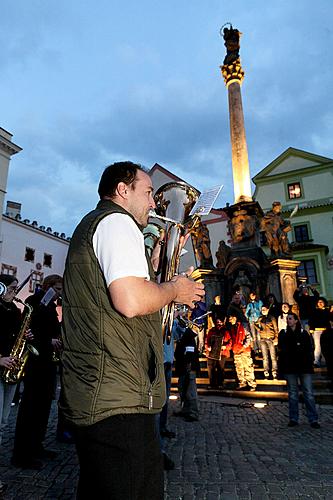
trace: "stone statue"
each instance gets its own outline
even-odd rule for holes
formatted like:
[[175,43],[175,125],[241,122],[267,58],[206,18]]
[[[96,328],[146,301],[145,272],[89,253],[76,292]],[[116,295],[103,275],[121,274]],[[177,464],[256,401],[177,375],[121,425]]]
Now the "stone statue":
[[233,29],[232,25],[230,25],[230,29],[228,28],[224,28],[223,33],[223,37],[225,42],[224,44],[227,50],[227,53],[223,62],[224,65],[228,65],[231,64],[239,58],[240,40],[241,33],[237,29]]
[[236,289],[236,286],[243,298],[245,306],[247,304],[249,295],[251,290],[251,283],[246,274],[244,270],[239,270],[238,274],[234,282],[234,284],[233,288]]
[[248,214],[246,210],[239,209],[233,213],[233,217],[229,220],[228,225],[229,230],[233,243],[237,243],[249,240],[254,238],[256,230],[256,218],[253,216]]
[[216,255],[217,261],[216,267],[219,269],[223,269],[227,266],[228,258],[230,253],[231,247],[226,244],[224,240],[221,240],[219,243],[218,249],[215,255]]
[[261,221],[261,229],[265,234],[268,246],[271,252],[271,258],[276,258],[280,257],[285,258],[290,258],[291,254],[287,233],[291,230],[290,220],[283,219],[281,212],[281,202],[275,201],[272,205],[272,209],[265,214]]
[[206,268],[210,269],[214,267],[213,264],[213,260],[210,247],[210,240],[209,231],[206,225],[199,220],[194,227],[191,234],[194,248],[195,256],[198,264],[200,268]]

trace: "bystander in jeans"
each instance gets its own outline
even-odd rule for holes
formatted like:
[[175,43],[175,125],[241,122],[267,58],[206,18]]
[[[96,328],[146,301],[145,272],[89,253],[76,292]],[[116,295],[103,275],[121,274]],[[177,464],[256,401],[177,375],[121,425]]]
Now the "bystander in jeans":
[[255,323],[259,318],[261,314],[261,309],[263,305],[262,301],[258,298],[256,293],[252,290],[249,295],[249,301],[246,307],[245,314],[248,320],[253,343],[253,348],[256,354],[258,354],[260,350],[260,334],[259,330],[255,328]]
[[320,297],[316,302],[316,306],[311,317],[309,322],[310,330],[313,336],[314,346],[314,367],[320,367],[322,362],[322,358],[321,343],[320,341],[322,333],[331,325],[329,319],[330,315],[329,310],[327,305],[327,301],[324,297]]
[[278,369],[277,362],[276,347],[278,340],[278,331],[277,322],[274,316],[269,313],[269,308],[263,305],[261,311],[262,313],[258,320],[255,324],[256,329],[260,332],[260,342],[263,359],[264,375],[267,380],[270,375],[270,363],[271,361],[273,379],[277,379],[277,367]]
[[297,426],[299,422],[299,382],[302,390],[308,420],[312,428],[320,428],[313,390],[312,384],[313,364],[313,345],[311,337],[306,330],[302,329],[297,315],[293,313],[289,313],[287,319],[287,329],[280,332],[278,343],[278,350],[279,372],[287,380],[289,412],[289,427]]

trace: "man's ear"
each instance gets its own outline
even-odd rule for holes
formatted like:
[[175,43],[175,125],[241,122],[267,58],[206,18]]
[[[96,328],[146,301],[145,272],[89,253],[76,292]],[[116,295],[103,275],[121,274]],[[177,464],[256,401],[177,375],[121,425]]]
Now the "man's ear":
[[117,195],[124,199],[127,199],[128,196],[129,186],[124,183],[125,182],[122,182],[118,183],[116,190]]

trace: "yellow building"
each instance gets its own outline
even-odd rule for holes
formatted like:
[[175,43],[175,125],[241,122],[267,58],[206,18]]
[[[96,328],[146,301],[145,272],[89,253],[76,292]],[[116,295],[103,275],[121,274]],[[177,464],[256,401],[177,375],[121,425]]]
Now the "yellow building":
[[298,210],[291,219],[292,227],[289,237],[293,252],[293,258],[302,262],[297,272],[300,277],[306,277],[309,284],[316,284],[319,292],[329,300],[333,301],[333,160],[328,158],[293,148],[289,148],[279,156],[253,178],[255,185],[254,199],[259,202],[264,212],[271,209],[273,201],[281,201],[284,217],[288,218],[297,205]]

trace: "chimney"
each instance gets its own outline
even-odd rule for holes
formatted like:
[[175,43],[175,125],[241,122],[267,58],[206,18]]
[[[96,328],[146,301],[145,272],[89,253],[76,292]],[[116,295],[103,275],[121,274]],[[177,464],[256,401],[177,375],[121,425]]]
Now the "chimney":
[[21,215],[21,203],[19,203],[11,201],[7,201],[6,210],[6,215],[12,218],[14,218],[18,215]]

